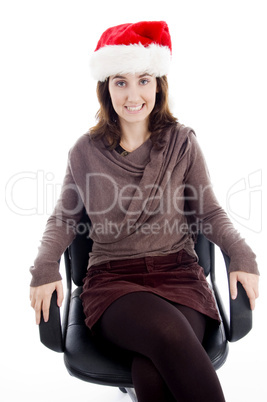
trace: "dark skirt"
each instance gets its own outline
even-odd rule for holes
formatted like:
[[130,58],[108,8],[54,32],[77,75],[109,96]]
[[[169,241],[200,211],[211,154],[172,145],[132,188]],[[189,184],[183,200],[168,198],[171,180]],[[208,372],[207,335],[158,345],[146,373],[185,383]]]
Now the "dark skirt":
[[197,263],[197,259],[189,255],[184,249],[177,253],[164,256],[148,257],[133,259],[112,261],[96,266],[91,266],[84,281],[83,291],[81,297],[86,318],[86,325],[91,329],[96,323],[105,311],[114,301],[120,297],[130,293],[143,291],[152,293],[172,302],[178,303],[194,309],[211,318],[219,322],[221,322],[214,297],[206,278],[202,267]]

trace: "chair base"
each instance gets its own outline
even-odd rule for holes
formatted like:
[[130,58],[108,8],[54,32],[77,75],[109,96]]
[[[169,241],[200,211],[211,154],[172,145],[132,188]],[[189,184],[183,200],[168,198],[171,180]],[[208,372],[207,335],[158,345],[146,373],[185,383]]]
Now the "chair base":
[[130,397],[133,402],[138,402],[136,394],[134,388],[125,388],[125,390]]

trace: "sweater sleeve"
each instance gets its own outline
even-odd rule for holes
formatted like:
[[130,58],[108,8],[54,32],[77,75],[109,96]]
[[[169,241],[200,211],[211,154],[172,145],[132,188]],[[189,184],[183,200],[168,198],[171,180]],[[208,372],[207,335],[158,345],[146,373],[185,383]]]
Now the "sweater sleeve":
[[76,225],[79,221],[81,217],[83,209],[83,203],[81,199],[79,191],[74,181],[70,167],[68,162],[66,174],[63,183],[60,196],[58,200],[55,208],[48,220],[46,226],[37,255],[34,261],[34,265],[29,268],[32,275],[30,286],[34,287],[60,280],[61,276],[59,272],[59,261],[61,256],[75,237],[76,229]]
[[194,134],[189,136],[190,142],[190,149],[188,153],[188,168],[185,179],[186,185],[185,194],[191,216],[193,215],[198,225],[201,232],[211,241],[220,247],[230,258],[229,272],[242,271],[259,275],[256,261],[256,257],[252,250],[234,227],[228,216],[217,200],[213,191],[206,163],[202,152]]

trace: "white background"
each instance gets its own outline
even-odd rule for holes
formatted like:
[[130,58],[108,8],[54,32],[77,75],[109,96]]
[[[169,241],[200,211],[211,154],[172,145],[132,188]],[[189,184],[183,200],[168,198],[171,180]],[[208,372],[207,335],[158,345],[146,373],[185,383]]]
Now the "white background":
[[227,400],[233,402],[266,401],[266,271],[265,267],[266,223],[264,206],[266,202],[266,58],[266,2],[257,0],[250,1],[184,0],[114,2],[82,0],[24,1],[7,0],[1,2],[0,15],[1,61],[1,159],[1,281],[1,401],[13,401],[17,397],[26,401],[72,401],[75,397],[87,402],[108,401],[113,402],[129,400],[117,389],[89,384],[70,377],[65,369],[61,355],[51,352],[40,344],[32,310],[28,299],[30,275],[28,269],[33,262],[46,221],[53,208],[64,174],[68,151],[78,137],[94,124],[94,116],[98,107],[95,94],[95,83],[90,76],[88,66],[90,53],[94,50],[99,36],[107,27],[123,23],[144,20],[164,20],[168,22],[173,42],[173,67],[169,79],[174,113],[181,122],[194,128],[206,156],[216,194],[236,226],[256,253],[261,273],[261,295],[254,313],[254,329],[246,338],[230,346],[230,352],[227,362],[218,372]]

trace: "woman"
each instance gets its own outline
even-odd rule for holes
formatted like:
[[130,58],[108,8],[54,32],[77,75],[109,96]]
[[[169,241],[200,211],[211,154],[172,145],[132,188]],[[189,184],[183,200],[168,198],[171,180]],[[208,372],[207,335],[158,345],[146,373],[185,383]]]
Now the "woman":
[[48,320],[51,295],[56,288],[58,295],[58,305],[62,304],[63,294],[57,260],[75,236],[75,228],[85,207],[91,222],[91,237],[94,243],[81,297],[88,327],[96,334],[134,353],[132,375],[138,401],[225,401],[220,384],[202,343],[207,325],[217,325],[220,320],[213,297],[194,251],[194,235],[199,229],[230,256],[230,278],[232,299],[237,296],[237,280],[244,285],[253,310],[258,296],[258,272],[254,254],[234,228],[213,194],[204,159],[193,130],[180,125],[169,111],[167,75],[171,53],[171,40],[167,24],[163,22],[142,22],[112,27],[102,34],[92,59],[92,73],[98,81],[97,90],[100,107],[97,125],[79,139],[71,150],[61,196],[47,224],[38,255],[32,268],[31,305],[35,309],[37,325],[43,310],[44,320]]

